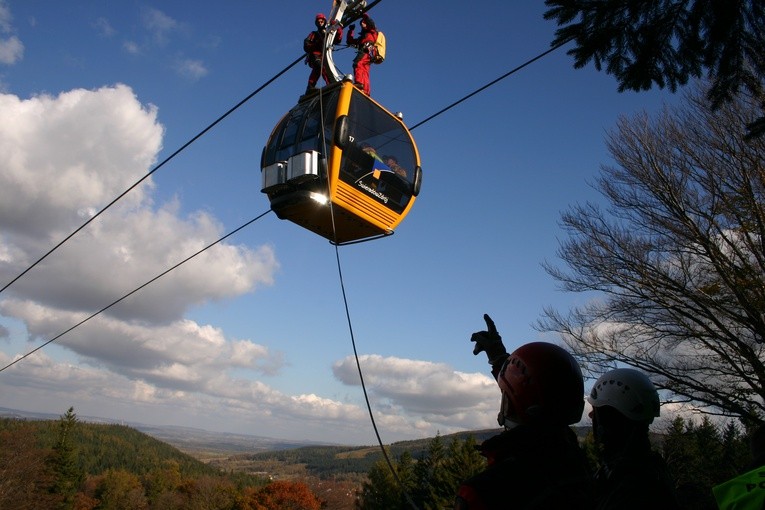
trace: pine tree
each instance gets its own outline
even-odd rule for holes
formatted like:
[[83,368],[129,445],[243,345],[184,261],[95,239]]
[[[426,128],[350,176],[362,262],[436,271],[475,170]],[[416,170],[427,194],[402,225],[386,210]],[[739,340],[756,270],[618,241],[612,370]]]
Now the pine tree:
[[58,509],[67,510],[74,508],[75,495],[84,478],[84,475],[78,463],[73,435],[78,422],[72,406],[60,418],[58,425],[58,434],[50,461],[54,477],[54,481],[51,492],[59,497]]
[[368,473],[368,480],[363,483],[357,507],[362,510],[390,510],[407,507],[401,506],[402,494],[401,490],[396,483],[387,464],[383,459],[374,464]]

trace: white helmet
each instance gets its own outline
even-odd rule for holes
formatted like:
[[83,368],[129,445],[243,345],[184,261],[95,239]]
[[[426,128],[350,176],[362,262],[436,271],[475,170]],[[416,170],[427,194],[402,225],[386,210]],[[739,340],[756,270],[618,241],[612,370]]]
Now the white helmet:
[[612,407],[631,420],[645,422],[650,424],[654,419],[660,415],[660,405],[658,393],[653,384],[646,375],[637,370],[629,368],[618,368],[610,371],[602,375],[595,383],[588,398],[589,403],[594,407],[608,406]]

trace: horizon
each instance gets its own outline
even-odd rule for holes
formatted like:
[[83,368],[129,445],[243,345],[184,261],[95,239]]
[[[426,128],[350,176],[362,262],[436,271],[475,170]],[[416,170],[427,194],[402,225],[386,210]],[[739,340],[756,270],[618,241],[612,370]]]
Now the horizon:
[[[615,79],[589,66],[576,70],[564,46],[412,131],[424,167],[422,190],[409,214],[390,238],[335,249],[324,239],[270,214],[0,374],[0,407],[29,409],[75,408],[78,413],[146,423],[192,423],[204,430],[288,439],[299,435],[314,441],[377,444],[354,356],[357,351],[371,407],[383,444],[495,426],[500,394],[484,356],[472,356],[471,332],[485,329],[483,313],[492,316],[509,352],[528,341],[561,342],[558,336],[535,328],[546,306],[563,311],[599,296],[563,294],[541,265],[556,260],[562,210],[581,202],[604,203],[591,186],[602,165],[613,164],[604,141],[619,117],[658,112],[681,97],[664,90],[618,93]],[[217,118],[299,56],[317,10],[328,12],[332,2],[200,5],[168,1],[161,9],[141,4],[0,0],[0,146],[0,283],[10,282],[53,246]],[[9,364],[270,207],[261,189],[260,154],[270,132],[305,90],[308,66],[297,65],[188,147],[0,295],[0,367]],[[388,40],[386,62],[372,68],[372,98],[391,111],[402,111],[410,127],[548,49],[557,26],[543,19],[542,3],[515,4],[494,0],[481,6],[491,12],[474,44],[436,45],[443,31],[464,21],[465,3],[444,1],[436,8],[393,0],[379,3],[370,13]],[[338,47],[334,61],[348,73],[354,51]]]

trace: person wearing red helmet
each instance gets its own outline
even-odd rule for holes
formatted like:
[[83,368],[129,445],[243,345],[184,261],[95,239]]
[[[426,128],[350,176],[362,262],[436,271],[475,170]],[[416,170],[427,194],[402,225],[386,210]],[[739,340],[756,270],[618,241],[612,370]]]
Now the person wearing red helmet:
[[[322,13],[318,13],[315,17],[315,22],[316,30],[309,33],[304,42],[304,50],[306,54],[305,62],[311,69],[306,90],[306,94],[315,90],[320,74],[326,83],[329,81],[326,68],[323,68],[323,59],[322,55],[324,48],[327,26],[327,21],[326,16]],[[342,27],[338,27],[332,44],[339,44],[342,40]]]
[[354,80],[367,96],[371,94],[371,85],[369,73],[370,67],[374,60],[376,51],[375,43],[377,39],[377,30],[375,22],[365,12],[360,22],[361,30],[359,37],[354,37],[355,25],[350,25],[346,41],[349,46],[355,46],[358,50],[353,62]]
[[505,430],[483,442],[479,448],[488,461],[488,466],[484,471],[462,483],[455,498],[454,510],[535,509],[589,509],[595,505],[592,476],[585,456],[570,425],[580,421],[584,407],[584,389],[582,373],[575,359],[564,349],[554,344],[543,342],[527,343],[508,354],[492,319],[484,314],[488,330],[474,333],[471,338],[475,345],[473,353],[485,352],[501,391],[501,409],[497,420]]

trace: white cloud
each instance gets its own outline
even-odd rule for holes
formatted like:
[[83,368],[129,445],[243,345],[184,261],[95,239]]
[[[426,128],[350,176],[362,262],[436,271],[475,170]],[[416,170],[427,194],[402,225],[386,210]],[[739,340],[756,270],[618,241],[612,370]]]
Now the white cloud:
[[116,30],[107,19],[103,17],[98,17],[93,25],[97,32],[100,36],[108,38],[112,37],[116,34]]
[[0,32],[4,33],[8,33],[13,30],[12,23],[12,15],[6,1],[4,0],[0,0]]
[[14,28],[12,24],[12,15],[5,1],[0,0],[0,33],[9,34],[9,37],[4,38],[0,38],[0,63],[8,65],[14,64],[23,58],[24,50],[24,46],[20,39],[14,33]]
[[[0,108],[4,113],[0,128],[0,213],[0,277],[7,282],[25,269],[37,255],[50,248],[52,240],[62,239],[84,222],[83,211],[95,211],[147,174],[161,146],[163,128],[156,122],[156,107],[144,108],[127,86],[120,85],[92,91],[76,90],[55,97],[44,96],[23,100],[11,95],[0,95]],[[179,204],[171,202],[156,209],[152,207],[153,182],[149,178],[108,211],[11,288],[17,297],[58,309],[94,311],[110,303],[220,238],[225,228],[207,213],[198,212],[184,218],[178,216]],[[140,320],[161,324],[179,320],[189,307],[212,300],[227,299],[252,291],[259,285],[271,285],[278,265],[272,248],[266,245],[254,250],[222,242],[108,311],[108,315],[125,320]]]
[[0,63],[11,65],[22,59],[24,52],[24,46],[17,36],[11,36],[10,38],[4,39],[0,39]]
[[141,53],[140,45],[137,43],[133,41],[127,41],[123,42],[123,49],[128,53],[132,55],[137,55]]
[[169,35],[174,32],[182,28],[182,24],[159,10],[154,8],[145,8],[142,12],[142,20],[144,28],[152,34],[153,39],[157,44],[162,45],[166,44]]
[[[3,396],[18,401],[38,390],[37,403],[56,393],[62,399],[80,398],[98,408],[123,402],[139,405],[167,405],[185,411],[220,407],[220,400],[241,399],[235,407],[288,414],[290,398],[253,379],[263,374],[277,374],[284,365],[283,354],[247,338],[232,338],[216,327],[185,318],[188,308],[213,300],[231,299],[272,283],[278,263],[272,246],[255,248],[219,243],[183,266],[57,340],[51,348],[73,352],[82,362],[77,368],[38,352],[2,373]],[[0,281],[10,281],[56,241],[73,231],[90,215],[145,175],[154,163],[162,144],[163,130],[154,107],[142,105],[127,85],[120,85],[93,90],[74,90],[55,96],[39,96],[24,100],[10,94],[0,94],[0,233]],[[221,237],[225,227],[207,212],[195,212],[182,218],[177,201],[154,206],[152,179],[148,179],[0,295],[0,315],[24,323],[31,342],[47,341]]]
[[195,81],[203,77],[208,74],[208,70],[205,66],[204,63],[198,60],[190,59],[184,59],[177,62],[176,66],[176,71],[182,76]]
[[[78,89],[55,96],[40,96],[25,100],[9,94],[0,94],[0,109],[3,113],[0,129],[0,165],[3,169],[0,179],[0,226],[4,232],[15,232],[27,237],[35,237],[41,233],[56,234],[82,222],[78,212],[89,207],[99,208],[147,172],[161,146],[163,129],[156,121],[156,108],[142,106],[129,88],[123,85],[91,91]],[[126,197],[126,203],[137,204],[145,200],[144,191],[152,185],[149,179],[144,186]]]
[[[359,357],[367,391],[378,399],[378,405],[414,419],[419,419],[444,432],[456,430],[489,427],[494,426],[500,397],[496,381],[487,374],[458,372],[446,364],[374,355],[367,355]],[[334,364],[333,371],[337,379],[348,385],[361,385],[354,357],[347,357]]]

